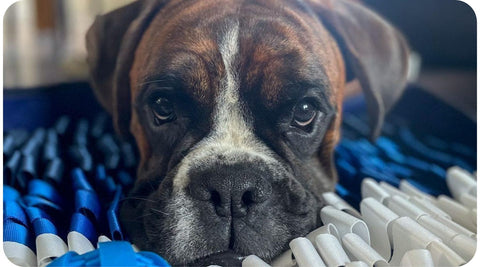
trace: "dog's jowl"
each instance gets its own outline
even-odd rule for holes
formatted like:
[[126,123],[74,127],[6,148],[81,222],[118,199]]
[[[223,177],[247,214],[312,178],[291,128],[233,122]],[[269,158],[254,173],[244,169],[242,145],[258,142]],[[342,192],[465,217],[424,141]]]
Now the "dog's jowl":
[[333,149],[338,139],[344,88],[347,81],[357,79],[365,93],[372,126],[372,138],[378,133],[385,113],[400,95],[405,83],[408,49],[403,39],[394,28],[373,12],[355,2],[348,0],[275,1],[271,0],[214,0],[182,1],[140,0],[96,19],[87,36],[88,60],[91,69],[92,83],[100,102],[112,114],[117,132],[125,137],[133,136],[141,156],[136,185],[122,207],[122,221],[132,241],[143,249],[158,252],[174,264],[227,262],[253,253],[268,261],[286,249],[291,239],[305,234],[319,225],[318,211],[322,206],[321,193],[334,189],[336,173],[333,163]]

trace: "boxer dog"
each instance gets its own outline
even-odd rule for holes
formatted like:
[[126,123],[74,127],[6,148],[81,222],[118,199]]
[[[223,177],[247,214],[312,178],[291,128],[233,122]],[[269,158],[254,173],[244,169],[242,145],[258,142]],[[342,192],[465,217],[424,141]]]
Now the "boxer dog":
[[233,264],[244,255],[256,254],[267,262],[288,248],[290,239],[304,235],[321,224],[319,212],[323,205],[321,193],[333,190],[337,178],[333,158],[333,149],[339,138],[343,95],[347,81],[357,79],[364,92],[371,121],[373,138],[379,133],[385,113],[399,97],[406,83],[408,48],[400,34],[380,16],[352,0],[141,0],[97,18],[87,35],[88,62],[91,70],[92,84],[100,103],[111,113],[116,129],[122,136],[134,136],[141,157],[134,188],[121,208],[121,221],[131,240],[141,249],[157,252],[173,264]]

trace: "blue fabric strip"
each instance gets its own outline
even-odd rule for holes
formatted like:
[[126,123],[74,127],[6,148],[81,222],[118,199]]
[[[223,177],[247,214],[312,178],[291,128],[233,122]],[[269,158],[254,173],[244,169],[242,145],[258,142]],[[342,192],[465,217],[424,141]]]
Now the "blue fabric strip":
[[14,222],[22,225],[26,227],[28,227],[28,222],[27,217],[22,207],[17,202],[13,201],[4,201],[3,204],[3,209],[4,207],[3,214],[3,218],[4,222],[8,220],[14,221]]
[[117,215],[118,206],[120,199],[122,191],[122,186],[118,186],[111,204],[107,211],[107,218],[112,240],[123,240],[123,235]]
[[47,233],[58,235],[56,227],[54,225],[49,219],[45,218],[38,218],[32,222],[35,234],[35,236],[38,236],[42,234]]
[[74,190],[78,190],[82,189],[84,190],[93,191],[93,189],[89,183],[83,171],[79,168],[74,168],[71,173],[72,179],[72,185]]
[[101,207],[97,196],[95,192],[81,189],[75,192],[75,211],[81,213],[82,213],[88,217],[92,217],[93,220],[96,220],[92,223],[97,223],[100,219]]
[[33,241],[33,237],[31,232],[28,228],[23,225],[22,225],[10,220],[6,220],[8,221],[4,221],[3,228],[3,241],[9,241],[19,243],[27,246],[33,250],[34,251],[36,251],[35,247],[35,243]]
[[52,185],[45,181],[38,179],[34,179],[29,182],[28,187],[28,191],[29,195],[34,195],[45,198],[45,199],[49,200],[58,205],[61,206],[63,202],[62,198],[57,191]]
[[88,217],[87,217],[81,213],[75,212],[72,216],[70,226],[70,231],[75,231],[80,233],[84,235],[92,244],[96,244],[97,243],[97,239],[98,237],[96,232],[95,227]]
[[3,187],[3,201],[14,201],[20,198],[20,195],[18,191],[12,187],[4,184]]

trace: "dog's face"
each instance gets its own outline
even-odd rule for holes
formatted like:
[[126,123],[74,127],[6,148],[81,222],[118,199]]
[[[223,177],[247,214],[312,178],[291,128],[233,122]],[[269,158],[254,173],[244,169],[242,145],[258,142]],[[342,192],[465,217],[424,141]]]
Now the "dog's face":
[[[132,241],[141,248],[157,252],[175,264],[193,263],[203,258],[214,264],[216,256],[256,254],[267,261],[287,248],[289,239],[304,235],[321,223],[318,217],[322,202],[322,193],[333,189],[336,179],[332,153],[339,136],[340,115],[346,76],[345,59],[349,70],[360,82],[367,95],[376,133],[385,110],[398,96],[404,84],[407,52],[403,41],[392,28],[377,16],[359,5],[342,0],[330,1],[226,1],[212,0],[190,1],[153,1],[139,1],[98,19],[88,35],[89,62],[92,68],[93,84],[101,103],[112,113],[119,133],[130,132],[136,140],[141,157],[137,181],[129,200],[122,207],[122,219]],[[362,35],[358,37],[354,27],[360,27]]]

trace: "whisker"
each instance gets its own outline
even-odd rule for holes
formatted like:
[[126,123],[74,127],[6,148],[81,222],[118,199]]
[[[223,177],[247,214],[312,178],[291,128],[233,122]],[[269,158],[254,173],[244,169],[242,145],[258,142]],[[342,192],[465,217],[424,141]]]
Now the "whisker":
[[155,200],[147,199],[149,198],[135,197],[126,197],[122,199],[119,201],[134,200],[139,200],[143,201],[156,202]]
[[157,209],[151,208],[150,210],[154,211],[158,213],[165,214],[163,215],[168,215],[170,214],[163,211]]

